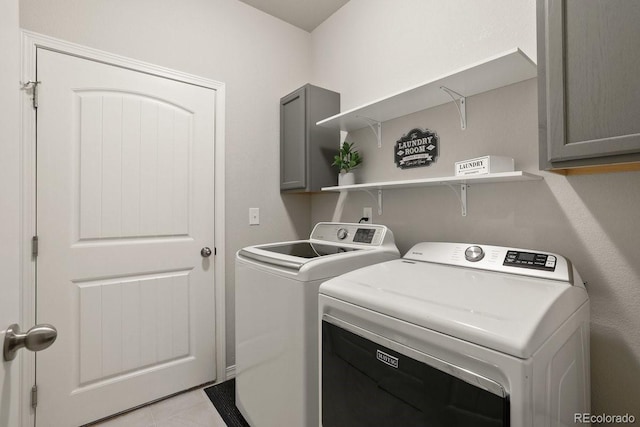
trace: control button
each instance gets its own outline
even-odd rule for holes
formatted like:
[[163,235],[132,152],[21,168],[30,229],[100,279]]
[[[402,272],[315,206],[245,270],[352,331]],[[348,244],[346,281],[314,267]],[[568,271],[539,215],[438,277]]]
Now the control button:
[[475,262],[479,261],[484,257],[484,253],[483,249],[479,246],[469,246],[465,251],[465,259],[471,262]]
[[348,230],[344,228],[340,228],[337,232],[337,235],[338,239],[343,240],[349,235]]

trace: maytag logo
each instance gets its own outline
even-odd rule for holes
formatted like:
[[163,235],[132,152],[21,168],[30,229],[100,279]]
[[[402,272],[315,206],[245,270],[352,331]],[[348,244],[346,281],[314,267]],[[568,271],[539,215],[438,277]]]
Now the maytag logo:
[[380,361],[394,368],[398,368],[398,358],[397,358],[386,353],[380,350],[377,350],[376,354],[376,358]]

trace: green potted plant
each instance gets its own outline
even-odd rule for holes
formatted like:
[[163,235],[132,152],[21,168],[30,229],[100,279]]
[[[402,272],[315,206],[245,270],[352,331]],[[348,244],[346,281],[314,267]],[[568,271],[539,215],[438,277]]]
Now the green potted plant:
[[355,178],[352,170],[358,167],[362,162],[362,158],[358,151],[354,150],[354,146],[355,144],[344,141],[336,156],[334,156],[334,161],[331,165],[337,167],[340,172],[338,178],[338,185],[351,185],[355,183]]

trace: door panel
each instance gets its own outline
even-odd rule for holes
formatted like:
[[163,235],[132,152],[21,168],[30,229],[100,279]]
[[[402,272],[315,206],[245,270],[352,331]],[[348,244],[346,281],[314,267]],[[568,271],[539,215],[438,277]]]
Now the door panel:
[[[91,281],[78,284],[79,308],[77,315],[79,325],[80,383],[86,384],[99,379],[110,377],[189,355],[190,341],[189,335],[184,332],[189,330],[189,288],[188,271],[168,274],[101,281]],[[99,335],[94,331],[103,331]]]
[[67,426],[80,425],[215,379],[215,343],[213,263],[200,255],[200,248],[213,245],[214,90],[38,48],[38,79],[42,81],[37,121],[38,147],[37,223],[41,249],[37,261],[37,321],[54,324],[59,330],[58,342],[47,351],[37,355],[36,365],[39,391],[37,426]]
[[95,92],[77,93],[75,100],[79,112],[80,134],[78,150],[81,154],[80,165],[80,240],[99,238],[188,235],[189,158],[192,144],[190,132],[193,113],[184,110],[153,99],[117,93]]

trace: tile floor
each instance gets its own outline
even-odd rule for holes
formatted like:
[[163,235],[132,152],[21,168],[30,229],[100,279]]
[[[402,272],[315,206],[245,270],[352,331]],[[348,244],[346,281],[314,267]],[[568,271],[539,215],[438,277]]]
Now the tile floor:
[[202,389],[197,389],[170,398],[98,424],[92,424],[91,427],[227,427],[211,402]]

